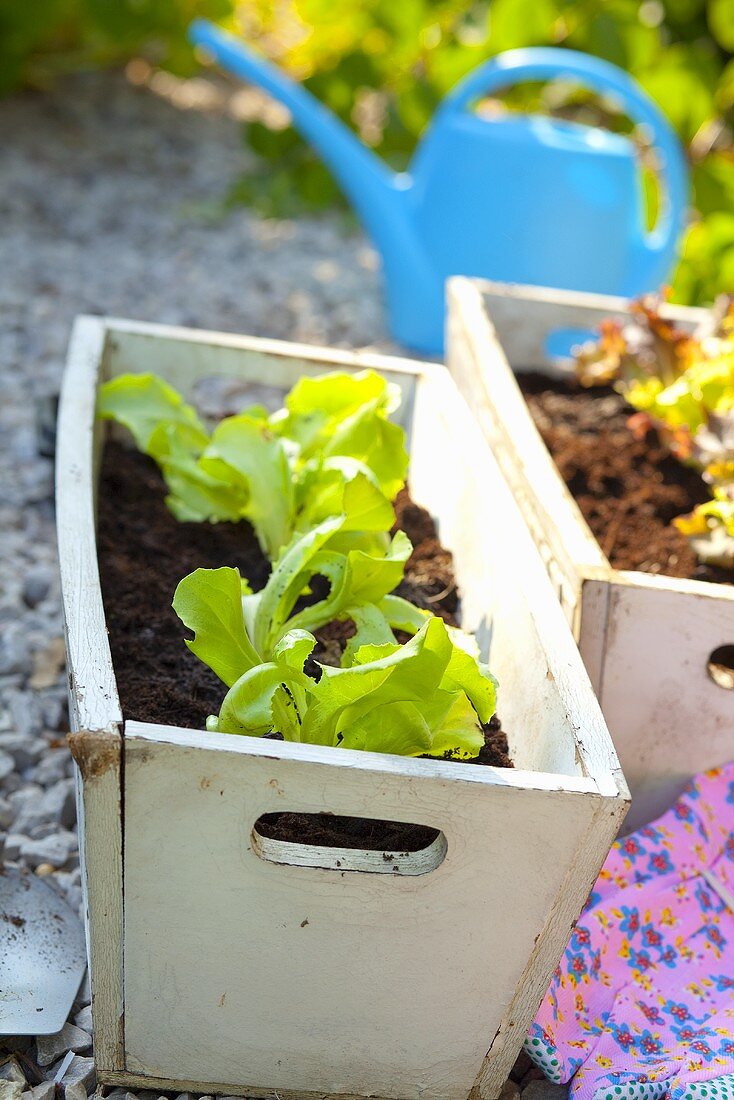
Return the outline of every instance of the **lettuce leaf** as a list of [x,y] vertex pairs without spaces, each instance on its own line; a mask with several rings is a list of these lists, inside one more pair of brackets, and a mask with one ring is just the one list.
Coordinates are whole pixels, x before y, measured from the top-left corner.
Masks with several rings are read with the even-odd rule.
[[168,487],[167,505],[179,520],[205,522],[250,520],[264,552],[273,560],[297,532],[307,532],[331,516],[349,514],[342,531],[372,533],[366,542],[372,549],[386,549],[386,534],[395,518],[390,503],[403,484],[408,462],[403,430],[386,419],[398,401],[398,390],[369,370],[355,375],[338,372],[298,382],[286,399],[287,407],[274,417],[258,406],[219,422],[210,436],[195,412],[172,387],[152,374],[125,374],[101,386],[97,411],[102,418],[116,420],[131,431],[138,447],[157,461]]
[[454,645],[443,621],[432,616],[406,645],[364,645],[357,652],[351,668],[324,667],[303,722],[301,739],[327,745],[412,755],[431,755],[464,758],[476,756],[484,743],[480,722],[488,721],[495,709],[496,683],[486,669]]

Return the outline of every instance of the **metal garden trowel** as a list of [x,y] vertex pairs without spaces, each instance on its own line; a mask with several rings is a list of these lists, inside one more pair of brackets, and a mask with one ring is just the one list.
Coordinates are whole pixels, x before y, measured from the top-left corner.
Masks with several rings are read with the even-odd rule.
[[0,1035],[41,1035],[57,1033],[64,1026],[83,977],[86,966],[85,938],[82,923],[72,909],[43,880],[27,870],[3,866],[0,859]]

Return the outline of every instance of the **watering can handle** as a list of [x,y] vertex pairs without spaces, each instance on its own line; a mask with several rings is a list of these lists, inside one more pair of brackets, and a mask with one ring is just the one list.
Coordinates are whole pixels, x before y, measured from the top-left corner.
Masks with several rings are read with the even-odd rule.
[[646,126],[651,133],[654,145],[660,158],[660,175],[665,195],[656,224],[646,237],[647,251],[657,254],[668,253],[672,262],[678,237],[684,223],[688,198],[688,179],[685,159],[679,142],[663,113],[633,79],[615,65],[581,52],[551,47],[517,49],[505,52],[481,65],[457,85],[444,99],[434,120],[436,128],[451,115],[463,111],[481,96],[522,81],[562,78],[576,79],[592,90],[613,96],[633,121]]

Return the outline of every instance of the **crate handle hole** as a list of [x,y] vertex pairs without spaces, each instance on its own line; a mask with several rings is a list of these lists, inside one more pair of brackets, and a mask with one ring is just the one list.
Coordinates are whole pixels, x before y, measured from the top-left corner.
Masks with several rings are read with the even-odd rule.
[[285,865],[398,876],[428,874],[438,868],[446,856],[448,845],[443,832],[427,826],[410,823],[329,814],[280,811],[263,815],[256,821],[251,834],[252,851],[265,862]]
[[708,658],[707,667],[708,674],[715,684],[727,690],[734,690],[734,644],[725,644],[714,649]]

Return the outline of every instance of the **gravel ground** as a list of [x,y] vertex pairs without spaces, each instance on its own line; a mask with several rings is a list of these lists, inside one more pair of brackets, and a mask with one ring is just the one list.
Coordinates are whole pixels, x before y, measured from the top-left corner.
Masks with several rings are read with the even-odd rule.
[[[198,97],[217,107],[184,109],[169,87],[132,84],[122,73],[69,78],[50,92],[0,101],[0,130],[4,136],[0,170],[0,470],[3,488],[0,505],[0,836],[5,838],[5,859],[43,877],[79,911],[81,899],[71,762],[64,739],[67,726],[60,599],[55,556],[48,400],[58,392],[67,339],[74,315],[83,312],[213,328],[340,346],[390,348],[382,319],[375,257],[360,235],[345,233],[339,221],[263,222],[241,209],[212,218],[227,187],[243,169],[244,158],[237,125],[226,92]],[[0,1100],[51,1100],[56,1085],[68,1100],[82,1100],[95,1089],[88,984],[84,982],[65,1029],[55,1038],[0,1041]],[[517,1075],[529,1100],[564,1097],[566,1091],[536,1080],[527,1065]],[[508,1081],[504,1100],[519,1096],[520,1086]]]

